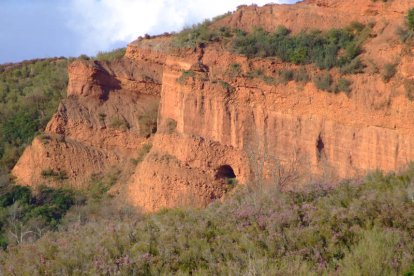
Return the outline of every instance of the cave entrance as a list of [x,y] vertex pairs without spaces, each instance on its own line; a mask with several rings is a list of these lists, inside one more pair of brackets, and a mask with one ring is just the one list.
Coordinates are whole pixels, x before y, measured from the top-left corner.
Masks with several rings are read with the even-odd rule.
[[216,180],[223,180],[227,182],[234,182],[236,178],[236,176],[232,167],[228,165],[223,165],[219,167],[216,172],[215,177]]
[[322,157],[325,146],[324,142],[320,134],[319,135],[317,141],[316,140],[317,156],[317,157],[319,161]]

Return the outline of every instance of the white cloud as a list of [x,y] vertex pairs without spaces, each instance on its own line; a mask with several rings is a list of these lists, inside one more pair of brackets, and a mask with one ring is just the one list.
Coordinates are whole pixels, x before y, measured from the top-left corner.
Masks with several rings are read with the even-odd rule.
[[[263,5],[269,2],[269,0],[253,0],[248,1],[238,0],[211,0],[207,1],[197,0],[70,0],[68,12],[68,26],[82,36],[83,42],[81,43],[79,51],[89,54],[93,54],[100,50],[108,50],[112,48],[129,42],[146,33],[153,34],[157,34],[169,31],[178,31],[184,27],[224,13],[231,10],[235,10],[238,5],[255,3],[259,5]],[[289,3],[296,2],[295,0],[276,0],[275,3]]]

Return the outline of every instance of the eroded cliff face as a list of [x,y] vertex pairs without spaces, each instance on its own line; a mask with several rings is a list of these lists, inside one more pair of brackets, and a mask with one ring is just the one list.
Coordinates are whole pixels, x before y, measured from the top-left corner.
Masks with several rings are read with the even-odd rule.
[[[372,34],[365,44],[361,58],[368,66],[362,74],[346,76],[353,82],[351,95],[329,93],[318,90],[312,82],[305,84],[293,81],[287,83],[271,84],[247,76],[249,71],[260,70],[266,74],[288,69],[299,69],[296,65],[282,63],[275,59],[251,59],[231,53],[215,42],[196,49],[177,51],[170,46],[171,37],[165,36],[135,41],[129,45],[125,59],[111,64],[76,62],[69,67],[70,79],[67,97],[45,131],[51,138],[37,138],[25,152],[13,171],[18,180],[28,185],[45,182],[41,172],[46,169],[67,171],[68,181],[78,186],[89,178],[92,173],[102,173],[114,166],[120,166],[129,161],[144,143],[152,142],[152,149],[127,181],[124,193],[130,203],[147,211],[182,205],[204,206],[221,197],[232,187],[226,181],[235,176],[241,185],[261,178],[273,182],[276,166],[297,166],[308,173],[320,175],[329,169],[340,178],[357,176],[373,169],[398,170],[414,159],[414,103],[407,98],[404,86],[406,80],[414,79],[413,51],[400,43],[394,30],[403,23],[405,13],[413,5],[407,0],[387,3],[370,1],[308,0],[295,5],[275,5],[242,7],[231,15],[215,22],[215,26],[228,26],[249,31],[254,26],[262,26],[270,31],[283,24],[295,33],[305,29],[329,29],[333,27],[345,27],[353,21],[373,22]],[[154,136],[142,129],[139,119],[157,109],[158,103],[157,132]],[[387,62],[398,64],[395,77],[385,83],[378,71]],[[230,64],[240,64],[241,73],[236,76],[227,73]],[[111,117],[122,118],[121,130],[109,124]],[[310,64],[306,71],[316,74],[320,71]],[[191,76],[181,78],[185,70],[193,72]],[[333,76],[340,74],[334,69]]]
[[44,134],[34,140],[31,146],[27,148],[12,172],[20,183],[28,185],[38,185],[44,183],[52,185],[60,185],[62,181],[56,181],[57,177],[71,185],[80,188],[84,187],[93,174],[103,173],[114,167],[121,168],[130,163],[130,159],[136,156],[139,148],[145,143],[153,131],[151,121],[156,121],[160,96],[162,67],[155,65],[142,66],[136,64],[130,60],[125,59],[112,64],[88,61],[75,61],[69,67],[69,80],[67,98],[60,105],[57,112],[48,124]]

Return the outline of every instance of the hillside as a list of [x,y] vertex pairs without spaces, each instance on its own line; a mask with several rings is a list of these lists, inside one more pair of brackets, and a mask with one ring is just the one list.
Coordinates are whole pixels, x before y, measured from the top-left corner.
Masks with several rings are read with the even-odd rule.
[[37,60],[14,64],[4,65],[0,66],[0,131],[0,171],[7,171],[14,166],[23,150],[36,134],[45,127],[48,122],[55,111],[59,103],[66,95],[67,79],[67,75],[66,68],[68,64],[68,60],[64,59],[48,59],[44,60]]
[[241,6],[235,11],[172,34],[140,37],[126,48],[100,54],[95,58],[81,57],[75,60],[58,59],[3,66],[0,83],[0,111],[0,158],[5,171],[11,170],[14,184],[0,195],[2,246],[8,250],[0,254],[0,267],[9,274],[26,274],[33,270],[40,274],[75,274],[83,272],[94,274],[266,274],[295,275],[304,273],[354,275],[412,273],[414,260],[412,162],[414,157],[414,5],[410,0],[392,1],[350,0],[306,0],[294,5]]
[[175,274],[186,275],[330,275],[414,275],[414,203],[413,168],[401,175],[373,173],[362,180],[345,182],[335,189],[320,185],[315,185],[304,192],[282,193],[273,187],[240,190],[224,203],[217,202],[202,210],[185,208],[166,210],[147,216],[138,214],[129,206],[117,206],[116,200],[107,200],[73,208],[65,217],[58,232],[48,232],[36,242],[24,242],[18,246],[10,246],[7,252],[0,252],[0,270],[6,275],[71,275],[76,274],[143,275]]

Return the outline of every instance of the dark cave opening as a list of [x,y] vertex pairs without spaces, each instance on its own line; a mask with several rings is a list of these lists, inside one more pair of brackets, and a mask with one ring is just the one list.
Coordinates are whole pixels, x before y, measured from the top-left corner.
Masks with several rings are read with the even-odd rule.
[[321,136],[322,135],[319,135],[316,143],[317,153],[317,154],[318,159],[321,159],[322,155],[325,145]]
[[219,167],[216,172],[215,177],[217,180],[220,179],[232,179],[236,178],[236,176],[232,167],[228,165],[223,165]]

